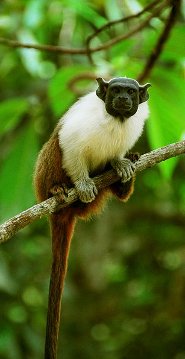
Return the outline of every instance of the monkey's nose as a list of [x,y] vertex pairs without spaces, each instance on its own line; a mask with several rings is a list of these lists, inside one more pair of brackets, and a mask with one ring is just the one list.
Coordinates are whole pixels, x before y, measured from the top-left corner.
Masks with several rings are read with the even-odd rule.
[[123,103],[124,104],[130,104],[130,100],[128,95],[124,94],[126,95],[123,95],[119,96],[119,101]]
[[131,103],[131,102],[129,98],[125,98],[124,100],[124,104],[127,105],[129,105],[130,107]]

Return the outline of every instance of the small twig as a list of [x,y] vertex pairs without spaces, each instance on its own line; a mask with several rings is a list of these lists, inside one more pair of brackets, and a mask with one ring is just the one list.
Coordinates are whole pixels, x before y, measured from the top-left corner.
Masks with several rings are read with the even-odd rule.
[[139,32],[146,27],[147,27],[153,17],[155,17],[160,14],[163,9],[170,5],[169,2],[169,0],[166,0],[165,2],[161,4],[161,2],[159,5],[143,22],[136,26],[131,29],[131,30],[124,34],[122,34],[108,41],[103,44],[93,48],[89,48],[87,49],[87,53],[92,53],[97,52],[108,49],[109,48],[118,43],[131,37],[135,34]]
[[152,70],[162,51],[164,46],[168,39],[177,17],[180,9],[181,1],[182,0],[172,0],[172,5],[170,13],[160,37],[159,38],[156,45],[152,51],[151,54],[148,59],[144,69],[140,75],[138,77],[138,81],[141,82],[148,78]]
[[33,44],[23,43],[20,42],[15,40],[11,40],[4,38],[0,37],[0,44],[3,44],[7,46],[17,48],[21,48],[34,49],[42,51],[57,52],[57,53],[74,55],[85,54],[85,56],[87,51],[85,48],[71,49],[66,48],[58,46],[48,45]]
[[111,21],[100,27],[90,35],[87,37],[86,44],[88,49],[90,49],[90,42],[102,32],[112,27],[113,26],[118,25],[118,24],[127,22],[136,18],[138,18],[144,14],[146,12],[150,10],[156,5],[159,3],[159,0],[156,0],[149,4],[139,12],[135,14],[130,15],[126,17],[123,17],[119,19]]
[[[10,219],[0,226],[0,243],[6,241],[12,237],[16,233],[27,225],[32,223],[35,220],[42,217],[42,216],[50,214],[75,202],[78,198],[76,194],[75,189],[68,190],[68,194],[62,202],[55,196],[43,202],[32,207],[17,215]],[[153,166],[158,163],[181,154],[185,154],[185,140],[158,149],[142,155],[136,163],[136,172],[138,172]],[[103,188],[119,180],[119,178],[113,170],[109,170],[101,175],[94,178],[95,183],[98,189]]]

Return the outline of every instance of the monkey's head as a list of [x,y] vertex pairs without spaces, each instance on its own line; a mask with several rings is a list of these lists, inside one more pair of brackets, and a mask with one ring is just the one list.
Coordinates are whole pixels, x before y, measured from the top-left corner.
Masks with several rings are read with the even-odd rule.
[[139,104],[148,100],[149,96],[147,89],[152,85],[148,83],[144,85],[140,85],[136,80],[130,78],[122,77],[117,77],[119,78],[114,78],[109,81],[106,81],[102,78],[96,78],[99,85],[98,89],[96,91],[97,96],[105,102],[105,107],[107,112],[111,115],[115,117],[119,117],[123,122],[123,120],[132,116],[137,112]]

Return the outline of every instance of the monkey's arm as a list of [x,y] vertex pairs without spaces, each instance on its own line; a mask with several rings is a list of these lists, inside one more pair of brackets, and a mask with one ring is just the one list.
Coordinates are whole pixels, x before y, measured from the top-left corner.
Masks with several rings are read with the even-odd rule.
[[98,191],[93,180],[89,177],[88,167],[87,166],[87,161],[85,158],[84,151],[78,149],[78,152],[75,148],[75,152],[71,151],[65,154],[64,152],[64,169],[65,167],[67,173],[70,177],[75,187],[80,200],[85,203],[88,203],[93,201],[98,193]]

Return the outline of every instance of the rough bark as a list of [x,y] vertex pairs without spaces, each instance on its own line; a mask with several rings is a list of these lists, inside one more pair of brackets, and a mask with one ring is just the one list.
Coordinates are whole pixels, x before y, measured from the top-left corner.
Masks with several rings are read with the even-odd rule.
[[[20,213],[8,220],[0,226],[0,243],[8,240],[20,230],[35,220],[40,218],[45,215],[47,215],[56,211],[60,208],[65,207],[76,201],[78,198],[74,188],[69,190],[67,195],[62,202],[56,196],[49,199],[33,206],[30,208]],[[152,151],[148,153],[142,155],[136,163],[136,172],[139,172],[151,167],[152,167],[158,163],[168,159],[185,153],[185,140],[184,140]],[[105,187],[117,181],[119,178],[114,170],[109,170],[101,175],[94,178],[95,183],[98,189]]]

